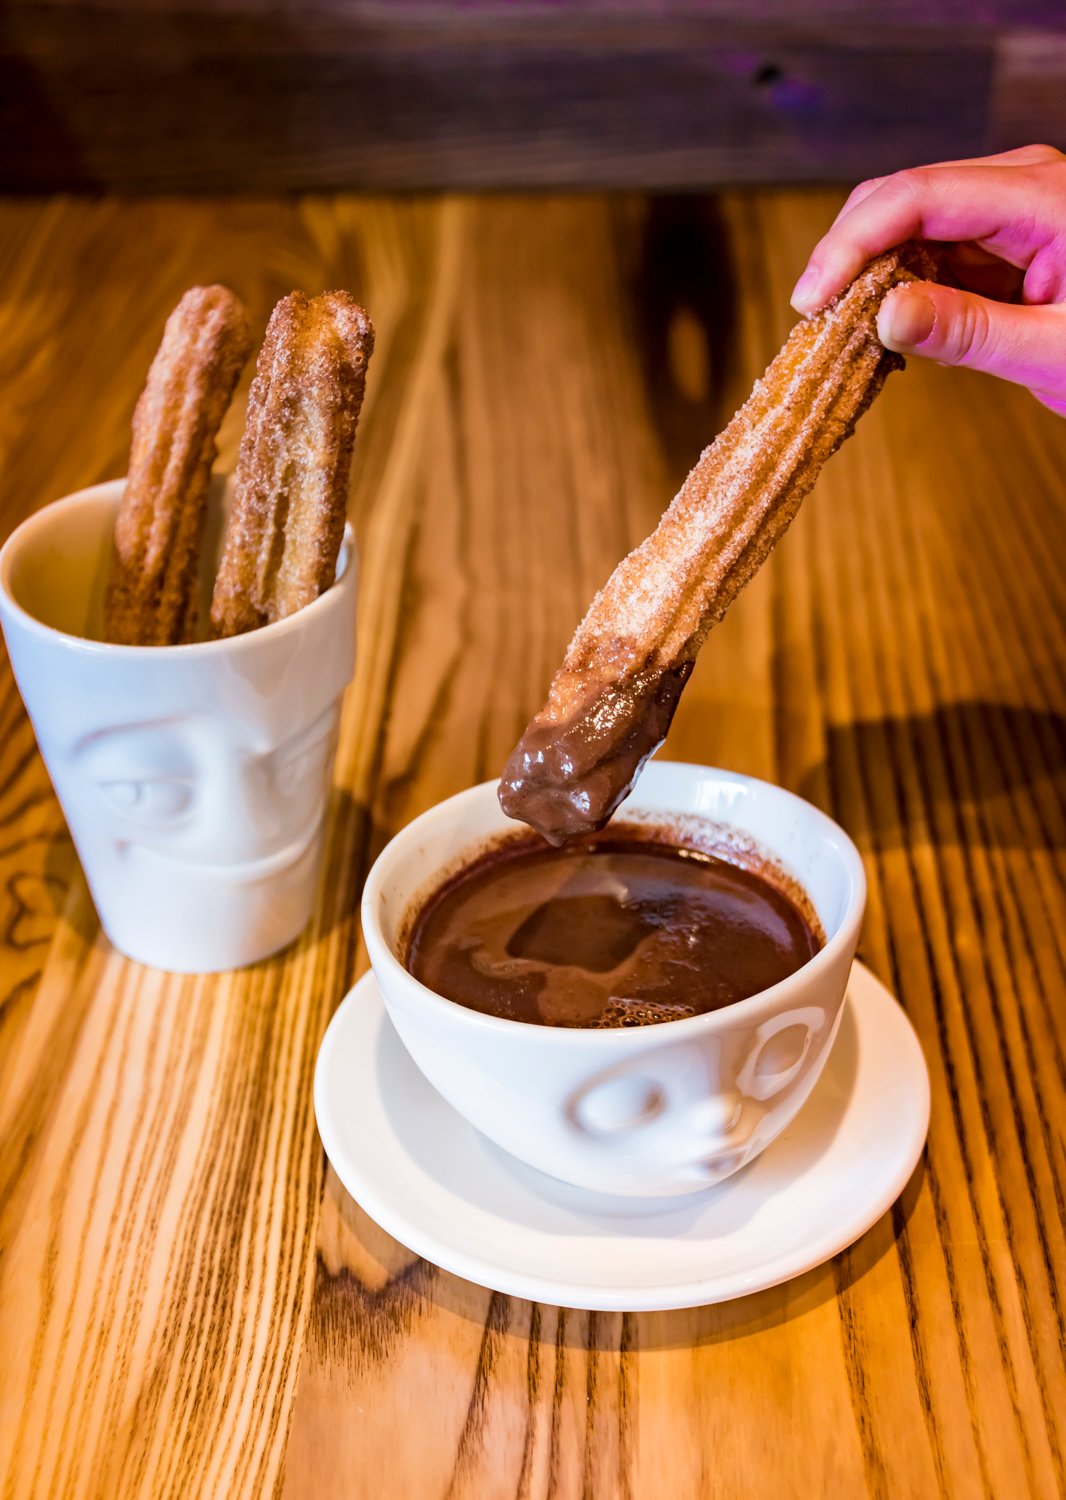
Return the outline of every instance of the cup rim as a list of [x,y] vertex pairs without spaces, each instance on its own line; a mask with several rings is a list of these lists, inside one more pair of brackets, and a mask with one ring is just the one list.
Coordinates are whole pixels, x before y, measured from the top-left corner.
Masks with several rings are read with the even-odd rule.
[[[354,577],[355,536],[351,522],[346,519],[340,556],[343,566],[330,587],[307,605],[282,619],[234,636],[166,645],[138,645],[101,641],[64,631],[39,619],[18,601],[10,585],[10,575],[19,543],[26,540],[26,533],[36,529],[58,509],[94,499],[115,498],[120,501],[128,476],[95,484],[48,502],[23,519],[0,546],[0,597],[4,610],[28,632],[92,655],[127,656],[146,662],[159,657],[174,661],[176,652],[185,657],[261,648],[265,636],[276,641],[281,633],[306,626],[308,611],[320,611],[340,584]],[[212,483],[227,484],[232,476],[217,474],[212,476]]]
[[[791,975],[741,1000],[715,1010],[642,1027],[556,1027],[487,1014],[465,1006],[429,988],[405,967],[385,937],[375,909],[388,869],[421,834],[427,823],[464,800],[474,801],[496,792],[498,781],[484,781],[426,809],[391,838],[372,865],[365,882],[361,902],[361,924],[375,975],[379,964],[432,1011],[480,1031],[498,1034],[530,1033],[544,1039],[546,1034],[567,1040],[556,1045],[579,1046],[644,1047],[655,1033],[667,1033],[672,1037],[707,1029],[725,1016],[740,1022],[750,1021],[768,1005],[785,998],[789,987],[827,971],[847,948],[855,946],[865,907],[867,884],[862,857],[850,836],[827,814],[793,792],[760,778],[692,762],[658,760],[650,762],[644,774],[657,768],[705,775],[745,787],[764,788],[797,804],[818,826],[841,860],[849,881],[845,907],[836,931],[814,955]],[[631,795],[639,809],[639,779]],[[382,993],[388,1008],[389,996],[382,983]]]

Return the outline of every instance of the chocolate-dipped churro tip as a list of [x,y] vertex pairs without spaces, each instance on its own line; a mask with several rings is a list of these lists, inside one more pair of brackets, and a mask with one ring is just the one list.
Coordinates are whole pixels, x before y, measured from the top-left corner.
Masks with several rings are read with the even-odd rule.
[[374,334],[369,316],[346,291],[334,291],[310,298],[297,291],[279,301],[269,321],[251,390],[232,499],[211,606],[211,635],[230,636],[282,618],[310,603],[333,582],[345,521],[349,470]]
[[126,488],[116,519],[113,550],[104,604],[104,636],[111,643],[142,645],[176,644],[191,639],[195,621],[197,581],[210,477],[218,431],[250,349],[249,323],[242,302],[224,286],[212,285],[188,290],[170,315],[133,417],[131,453]]
[[883,348],[876,335],[876,314],[882,298],[893,285],[933,274],[932,261],[918,246],[909,245],[876,258],[826,309],[797,325],[745,403],[701,457],[652,534],[620,563],[583,618],[550,687],[547,703],[530,722],[504,768],[498,795],[504,811],[557,844],[606,824],[665,735],[702,641],[781,538],[826,461],[846,438],[901,358]]

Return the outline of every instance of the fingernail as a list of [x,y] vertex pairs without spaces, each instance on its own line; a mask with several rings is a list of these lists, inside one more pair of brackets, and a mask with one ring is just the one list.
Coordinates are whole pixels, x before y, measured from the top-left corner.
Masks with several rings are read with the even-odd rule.
[[817,294],[821,274],[814,266],[809,266],[803,273],[796,284],[791,297],[791,304],[796,311],[803,313],[811,313],[817,310],[821,304]]
[[915,288],[893,290],[883,301],[877,317],[878,336],[885,345],[897,351],[916,348],[925,342],[933,332],[936,320],[936,306],[930,298]]

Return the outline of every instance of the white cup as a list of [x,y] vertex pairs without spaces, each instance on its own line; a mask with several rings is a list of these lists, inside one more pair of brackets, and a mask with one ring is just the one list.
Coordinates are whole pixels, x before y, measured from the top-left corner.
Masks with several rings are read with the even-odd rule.
[[[177,972],[211,972],[251,963],[287,944],[304,928],[313,904],[341,699],[354,668],[356,575],[352,531],[346,530],[334,585],[312,604],[279,622],[234,638],[163,647],[120,646],[100,642],[103,588],[123,480],[95,486],[48,505],[19,526],[0,551],[0,618],[16,679],[80,858],[104,931],[117,949],[142,963]],[[225,485],[219,479],[211,492],[216,541]],[[216,549],[209,539],[204,565],[205,610]]]
[[415,979],[401,963],[405,921],[439,878],[492,836],[516,826],[499,809],[495,783],[484,783],[418,816],[388,844],[370,872],[363,895],[362,922],[372,966],[392,1023],[421,1072],[454,1108],[495,1143],[543,1173],[595,1192],[645,1199],[692,1193],[727,1177],[762,1151],[794,1118],[821,1074],[838,1027],[866,900],[862,860],[848,836],[826,815],[783,789],[745,776],[694,765],[651,762],[618,816],[668,825],[680,815],[697,815],[753,840],[805,888],[825,932],[826,945],[793,975],[759,994],[714,1012],[639,1028],[606,1030],[555,1028],[484,1015],[438,995]]

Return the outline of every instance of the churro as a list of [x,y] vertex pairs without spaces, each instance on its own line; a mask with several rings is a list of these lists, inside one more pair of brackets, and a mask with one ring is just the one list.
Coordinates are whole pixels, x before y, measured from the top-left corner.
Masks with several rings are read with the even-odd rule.
[[504,812],[531,825],[553,844],[604,826],[629,790],[645,761],[663,740],[702,641],[780,539],[828,458],[848,436],[893,369],[904,363],[876,339],[876,312],[885,293],[897,283],[931,274],[925,253],[913,246],[878,257],[822,312],[796,326],[746,402],[701,457],[653,533],[618,566],[580,624],[552,682],[547,703],[530,722],[505,767],[498,792]]
[[240,449],[233,496],[211,607],[211,635],[231,636],[290,615],[312,601],[333,582],[345,522],[349,468],[373,338],[372,321],[348,293],[336,291],[309,298],[296,291],[278,303],[269,322],[250,394],[246,427]]
[[195,621],[197,581],[211,467],[215,456],[218,431],[251,346],[247,318],[241,301],[224,286],[215,285],[187,290],[171,314],[134,413],[132,446],[126,488],[116,519],[113,548],[104,606],[104,636],[111,643],[142,645],[174,644],[191,639]]

